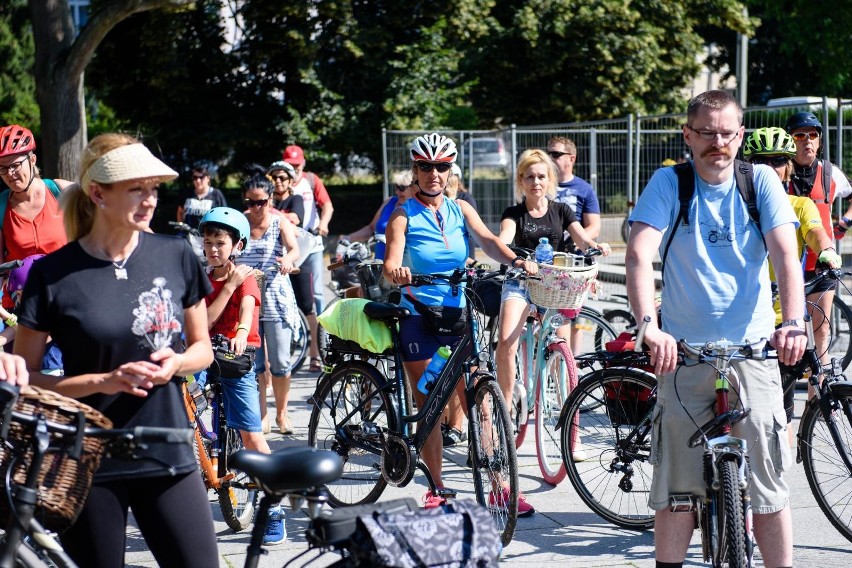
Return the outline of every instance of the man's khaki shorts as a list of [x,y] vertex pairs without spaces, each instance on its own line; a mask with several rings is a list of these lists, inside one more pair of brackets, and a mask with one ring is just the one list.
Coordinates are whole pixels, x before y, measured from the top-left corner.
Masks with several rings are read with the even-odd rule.
[[[656,511],[670,507],[670,494],[706,495],[702,467],[703,447],[688,448],[688,439],[704,424],[712,418],[715,399],[715,370],[706,364],[691,366],[679,366],[676,372],[659,378],[658,401],[654,411],[650,462],[654,467],[649,506]],[[732,435],[746,440],[752,474],[750,493],[754,514],[765,514],[780,511],[788,505],[788,487],[781,474],[793,463],[786,432],[787,422],[782,400],[782,392],[777,361],[748,361],[735,362],[729,372],[730,385],[729,400],[731,408],[740,408],[739,400],[752,413],[733,428]],[[678,394],[686,409],[678,401]]]

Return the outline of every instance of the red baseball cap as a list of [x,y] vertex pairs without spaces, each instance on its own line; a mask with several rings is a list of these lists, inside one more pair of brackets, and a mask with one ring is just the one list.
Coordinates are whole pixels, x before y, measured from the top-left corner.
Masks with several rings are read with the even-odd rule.
[[293,165],[300,165],[305,162],[304,155],[303,151],[301,147],[295,145],[291,145],[286,147],[282,154],[283,161]]

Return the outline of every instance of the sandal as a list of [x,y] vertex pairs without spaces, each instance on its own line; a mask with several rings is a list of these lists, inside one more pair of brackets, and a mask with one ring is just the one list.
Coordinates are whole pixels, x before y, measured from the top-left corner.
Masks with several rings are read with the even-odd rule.
[[322,360],[318,357],[311,357],[310,359],[309,372],[318,372],[322,370]]

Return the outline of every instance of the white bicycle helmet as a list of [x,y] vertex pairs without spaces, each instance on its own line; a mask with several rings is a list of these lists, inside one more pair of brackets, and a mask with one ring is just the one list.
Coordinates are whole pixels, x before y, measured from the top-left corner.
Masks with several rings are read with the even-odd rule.
[[415,161],[441,162],[452,163],[456,161],[458,154],[457,148],[455,143],[452,139],[437,133],[433,133],[426,135],[422,135],[416,138],[412,143],[410,151],[411,159]]

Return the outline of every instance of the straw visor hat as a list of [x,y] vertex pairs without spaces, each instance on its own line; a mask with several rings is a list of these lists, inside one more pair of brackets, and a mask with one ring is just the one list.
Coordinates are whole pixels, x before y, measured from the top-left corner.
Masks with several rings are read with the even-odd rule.
[[110,184],[118,182],[137,179],[156,178],[161,182],[169,181],[178,177],[178,173],[156,158],[141,142],[118,147],[100,156],[81,176],[81,185],[84,192],[88,194],[90,181],[104,184]]

